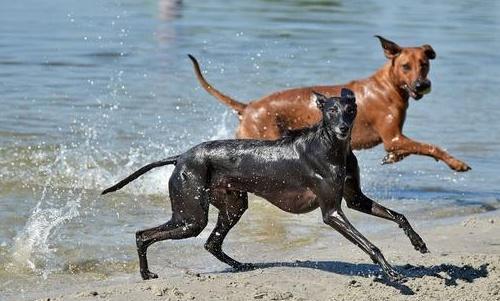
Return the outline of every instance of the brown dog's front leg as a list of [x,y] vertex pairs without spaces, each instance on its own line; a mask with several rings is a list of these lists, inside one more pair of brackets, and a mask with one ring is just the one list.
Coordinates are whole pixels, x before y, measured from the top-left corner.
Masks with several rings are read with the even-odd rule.
[[384,158],[382,159],[382,163],[383,165],[388,164],[390,164],[398,162],[402,160],[406,157],[410,155],[408,154],[400,154],[396,152],[388,152]]
[[429,156],[437,160],[440,160],[444,162],[452,169],[459,172],[467,171],[471,169],[466,163],[455,158],[445,151],[434,145],[421,143],[413,140],[402,135],[401,135],[389,140],[384,140],[384,147],[388,154],[384,159],[382,163],[385,164],[397,162],[409,155],[414,154]]

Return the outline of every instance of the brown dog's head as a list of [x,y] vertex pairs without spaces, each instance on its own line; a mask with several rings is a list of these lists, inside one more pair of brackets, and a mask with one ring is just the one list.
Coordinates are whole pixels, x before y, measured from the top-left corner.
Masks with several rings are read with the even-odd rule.
[[391,60],[391,75],[398,86],[408,93],[409,96],[416,100],[418,100],[431,91],[431,81],[427,77],[430,67],[429,60],[435,59],[436,55],[432,47],[426,44],[420,47],[401,47],[395,43],[377,35],[376,36],[380,41],[386,57]]

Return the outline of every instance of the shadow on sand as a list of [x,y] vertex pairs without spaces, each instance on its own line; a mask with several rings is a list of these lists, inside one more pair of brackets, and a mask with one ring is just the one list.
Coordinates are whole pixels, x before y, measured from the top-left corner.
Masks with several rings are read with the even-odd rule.
[[[295,262],[280,262],[258,263],[254,264],[256,269],[263,269],[277,267],[292,267],[309,268],[333,273],[343,275],[367,277],[365,278],[375,277],[374,281],[390,286],[399,290],[401,294],[408,295],[416,294],[411,288],[404,284],[405,280],[401,282],[393,282],[388,280],[384,277],[378,265],[372,264],[357,264],[335,261],[297,261]],[[488,273],[487,268],[488,264],[484,264],[477,268],[467,265],[460,266],[449,264],[443,264],[429,267],[406,264],[402,266],[396,266],[397,270],[401,272],[407,279],[412,278],[421,278],[425,276],[431,276],[444,280],[446,286],[457,286],[457,280],[462,280],[470,283],[479,278],[487,277]],[[232,269],[222,270],[222,273],[239,272]]]

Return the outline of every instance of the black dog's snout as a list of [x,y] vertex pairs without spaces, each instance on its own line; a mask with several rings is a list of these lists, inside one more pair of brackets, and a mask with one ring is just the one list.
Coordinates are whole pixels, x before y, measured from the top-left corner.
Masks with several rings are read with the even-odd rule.
[[431,81],[426,79],[427,80],[421,80],[416,82],[415,86],[415,90],[418,91],[423,91],[429,89],[431,86]]
[[343,124],[339,126],[339,130],[343,133],[347,133],[349,129],[349,127],[345,124]]

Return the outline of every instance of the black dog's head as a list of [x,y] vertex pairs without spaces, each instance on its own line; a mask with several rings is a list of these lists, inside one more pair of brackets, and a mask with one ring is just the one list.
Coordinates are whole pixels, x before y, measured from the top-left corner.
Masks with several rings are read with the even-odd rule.
[[323,117],[323,123],[334,132],[338,140],[346,140],[350,135],[354,122],[356,116],[357,108],[355,101],[355,96],[353,92],[346,88],[342,88],[340,97],[331,97],[329,98],[319,93],[313,92],[313,97],[318,107],[322,111]]

